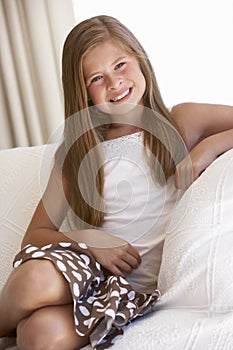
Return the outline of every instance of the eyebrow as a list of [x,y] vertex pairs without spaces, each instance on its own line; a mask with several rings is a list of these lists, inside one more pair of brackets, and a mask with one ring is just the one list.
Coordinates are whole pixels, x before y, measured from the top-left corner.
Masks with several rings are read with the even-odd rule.
[[[121,56],[117,58],[117,59],[113,61],[111,65],[114,65],[119,61],[126,59],[127,56],[123,55],[125,56]],[[96,72],[92,72],[86,77],[85,78],[86,81],[90,79],[96,75],[100,74],[99,73],[98,71]]]

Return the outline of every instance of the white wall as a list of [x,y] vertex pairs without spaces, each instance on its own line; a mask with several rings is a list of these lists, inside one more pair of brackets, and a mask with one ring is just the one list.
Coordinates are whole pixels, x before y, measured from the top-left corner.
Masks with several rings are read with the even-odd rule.
[[233,105],[233,0],[143,0],[138,2],[134,1],[120,0],[115,1],[103,0],[99,1],[93,0],[73,0],[76,20],[79,22],[84,19],[99,14],[107,14],[116,17],[129,27],[139,39],[148,53],[153,65],[164,101],[169,106],[185,101],[191,101],[229,104]]

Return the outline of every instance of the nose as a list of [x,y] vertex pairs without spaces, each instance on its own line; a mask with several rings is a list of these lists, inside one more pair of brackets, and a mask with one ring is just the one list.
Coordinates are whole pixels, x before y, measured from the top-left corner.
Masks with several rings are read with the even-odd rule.
[[114,75],[112,75],[108,77],[107,86],[109,91],[110,90],[115,90],[119,89],[120,85],[121,87],[122,81],[123,81],[121,77]]

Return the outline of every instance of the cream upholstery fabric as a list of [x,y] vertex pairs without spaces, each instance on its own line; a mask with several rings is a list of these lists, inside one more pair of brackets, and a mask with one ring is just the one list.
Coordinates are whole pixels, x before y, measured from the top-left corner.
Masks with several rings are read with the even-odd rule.
[[42,189],[40,183],[41,173],[40,171],[42,156],[49,157],[47,150],[51,149],[51,157],[55,146],[52,145],[48,146],[22,147],[0,151],[0,237],[1,241],[0,248],[0,290],[12,268],[12,263],[14,256],[20,248],[21,241],[34,210],[40,198]]
[[233,312],[233,210],[233,183],[232,179],[233,169],[233,149],[223,155],[211,165],[199,179],[188,190],[180,201],[174,213],[173,218],[167,233],[164,249],[159,281],[161,291],[164,295],[162,304],[166,306],[168,302],[170,307],[178,308],[201,309],[213,316],[226,312]]

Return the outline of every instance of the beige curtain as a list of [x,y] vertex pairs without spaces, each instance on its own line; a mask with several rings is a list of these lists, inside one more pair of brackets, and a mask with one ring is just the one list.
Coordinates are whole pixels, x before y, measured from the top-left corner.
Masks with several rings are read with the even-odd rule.
[[1,76],[0,81],[0,149],[21,146],[37,145],[46,143],[63,120],[63,103],[61,83],[61,63],[62,47],[66,36],[75,23],[72,4],[72,0],[0,0],[0,42],[1,48],[0,72]]

